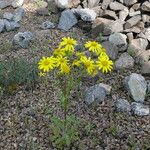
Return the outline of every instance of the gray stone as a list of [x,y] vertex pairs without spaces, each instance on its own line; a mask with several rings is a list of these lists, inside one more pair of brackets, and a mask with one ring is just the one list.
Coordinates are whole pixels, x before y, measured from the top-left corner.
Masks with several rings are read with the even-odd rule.
[[115,68],[118,69],[127,69],[135,67],[134,66],[134,59],[126,52],[122,54],[121,55],[117,61],[115,63]]
[[118,2],[114,1],[116,2],[111,2],[109,5],[110,9],[117,11],[120,10],[124,10],[126,7],[122,4]]
[[30,32],[20,32],[18,33],[14,36],[13,41],[12,40],[14,46],[17,46],[23,48],[28,48],[30,42],[33,38],[33,34]]
[[142,33],[142,29],[137,26],[134,26],[132,27],[123,31],[126,33],[127,33],[131,32],[139,34],[141,31]]
[[135,3],[132,7],[135,11],[139,10],[141,5],[140,3]]
[[131,108],[130,103],[125,99],[118,99],[115,104],[116,111],[119,112],[124,112],[130,114]]
[[125,78],[125,85],[127,89],[131,95],[133,99],[137,102],[143,103],[145,99],[147,87],[147,84],[145,79],[142,75],[134,73],[131,74],[131,75]]
[[123,21],[125,20],[129,13],[129,10],[126,8],[122,10],[119,12],[119,19]]
[[137,3],[138,0],[123,0],[123,2],[126,6],[130,6],[136,3]]
[[150,114],[150,110],[149,107],[139,103],[134,102],[132,103],[131,104],[131,109],[134,115],[141,116],[146,116]]
[[110,95],[112,87],[109,85],[103,83],[99,83],[99,86],[105,89],[107,95]]
[[98,5],[100,1],[101,0],[91,0],[93,1],[88,1],[88,8],[92,8]]
[[1,0],[0,3],[0,9],[3,9],[11,5],[11,3],[9,1],[5,0]]
[[126,22],[124,27],[126,28],[124,29],[128,29],[132,27],[138,23],[141,19],[141,16],[139,15],[135,15],[137,16],[134,16],[128,20]]
[[13,8],[21,7],[23,5],[24,1],[25,0],[13,0],[12,5]]
[[66,10],[62,12],[61,15],[58,26],[59,30],[60,29],[67,31],[73,27],[75,25],[76,25],[78,21],[77,21],[76,17],[71,10]]
[[147,46],[148,46],[148,41],[147,40],[142,38],[137,38],[139,39],[134,39],[130,42],[132,43],[129,43],[127,51],[129,54],[135,57],[136,57],[144,51],[145,51]]
[[129,13],[129,16],[132,17],[136,15],[140,15],[141,13],[141,11],[136,11]]
[[107,9],[107,8],[112,1],[113,3],[113,0],[103,0],[102,5],[102,9],[105,9],[103,10]]
[[140,38],[147,39],[144,33],[142,32],[140,32],[137,36],[137,38]]
[[4,20],[2,19],[0,19],[0,33],[4,31],[5,23],[4,25]]
[[24,9],[20,7],[21,8],[17,8],[14,13],[13,20],[16,22],[20,22],[24,16],[25,14],[25,10]]
[[150,27],[148,28],[146,28],[144,34],[145,32],[145,35],[148,41],[150,42]]
[[10,31],[15,30],[15,29],[20,27],[20,24],[16,22],[12,21],[9,21],[5,19],[4,22],[5,23],[5,27],[6,31]]
[[97,84],[97,85],[92,86],[86,89],[85,94],[85,102],[88,106],[89,105],[93,103],[97,103],[102,102],[104,101],[106,96],[106,92],[104,88],[103,88]]
[[97,15],[95,11],[91,9],[87,8],[83,8],[85,9],[72,9],[72,10],[74,13],[75,14],[78,16],[80,16],[83,21],[94,21],[95,20]]
[[103,15],[103,17],[110,19],[117,20],[118,18],[115,12],[110,10],[104,10]]
[[144,11],[150,12],[150,2],[146,1],[142,4],[141,9]]
[[141,73],[146,75],[150,75],[150,61],[146,62],[141,65]]
[[133,38],[133,34],[134,33],[130,32],[126,34],[129,42],[130,44],[131,42],[132,41],[134,37]]
[[12,19],[14,15],[12,13],[6,12],[3,14],[3,18],[8,20],[12,20]]
[[150,23],[150,16],[145,14],[142,14],[142,21],[145,23]]
[[127,43],[126,39],[127,41],[127,36],[125,34],[119,33],[115,33],[111,35],[110,34],[109,41],[115,45],[119,48],[119,51],[125,51],[127,48]]
[[116,46],[112,43],[108,41],[106,41],[102,43],[102,46],[105,48],[108,55],[112,60],[115,60],[117,58],[118,54],[118,47]]
[[45,30],[47,29],[51,29],[55,27],[55,26],[52,22],[48,21],[46,21],[42,23],[41,28]]

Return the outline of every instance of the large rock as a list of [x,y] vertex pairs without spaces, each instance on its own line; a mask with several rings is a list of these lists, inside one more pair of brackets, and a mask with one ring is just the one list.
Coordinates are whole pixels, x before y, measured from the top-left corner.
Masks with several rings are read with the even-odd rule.
[[20,22],[24,16],[25,14],[25,10],[24,9],[20,7],[21,8],[17,8],[14,13],[13,20],[16,22]]
[[135,67],[134,66],[134,59],[126,52],[122,54],[121,55],[117,61],[115,63],[115,68],[118,69],[127,69]]
[[82,17],[80,18],[84,21],[94,21],[95,20],[97,15],[95,11],[91,9],[87,8],[83,8],[85,9],[72,9],[72,10],[74,13],[76,15],[80,17]]
[[133,113],[134,114],[138,116],[145,116],[150,115],[150,111],[149,107],[139,103],[134,102],[132,103],[131,104],[131,110]]
[[7,7],[11,5],[11,2],[7,0],[1,0],[0,3],[0,9],[6,8]]
[[131,108],[130,103],[125,99],[118,99],[115,103],[115,105],[116,111],[120,112],[124,112],[130,114]]
[[119,33],[115,33],[111,35],[110,34],[109,41],[115,45],[119,48],[119,51],[125,51],[127,48],[127,43],[126,39],[127,41],[127,36],[125,34]]
[[141,19],[141,15],[138,15],[134,16],[128,20],[126,22],[124,28],[125,26],[125,29],[131,28],[132,27],[138,23]]
[[13,45],[19,47],[24,48],[28,48],[30,42],[33,38],[33,34],[30,32],[21,32],[17,33],[14,37],[12,43],[13,41]]
[[137,38],[139,39],[134,39],[130,42],[128,46],[128,50],[127,50],[129,54],[135,57],[136,57],[144,51],[145,51],[147,46],[148,46],[148,41],[147,40],[142,38]]
[[68,31],[70,29],[75,25],[76,25],[78,21],[77,21],[76,17],[71,10],[66,10],[62,12],[61,15],[58,26],[58,28],[64,30],[64,31]]
[[3,19],[0,19],[0,33],[4,31],[5,24]]
[[120,10],[124,10],[126,7],[122,4],[118,2],[114,1],[116,2],[111,2],[109,5],[110,9],[117,11]]
[[133,99],[137,102],[143,103],[145,99],[147,87],[147,83],[145,79],[142,75],[134,73],[131,74],[131,75],[125,78],[125,85],[127,89],[131,95]]
[[141,9],[144,11],[150,12],[150,2],[146,1],[142,4]]
[[63,9],[67,8],[71,8],[79,5],[80,4],[80,0],[55,0],[55,2],[57,6],[58,7]]
[[96,103],[103,102],[104,101],[106,96],[106,92],[105,89],[97,84],[97,85],[92,86],[86,89],[85,94],[85,102],[88,106],[89,105],[96,102]]
[[117,58],[118,54],[118,47],[109,41],[106,41],[102,43],[102,45],[106,50],[106,52],[111,59],[114,60]]
[[13,0],[12,5],[14,8],[21,7],[23,5],[24,1],[25,0]]

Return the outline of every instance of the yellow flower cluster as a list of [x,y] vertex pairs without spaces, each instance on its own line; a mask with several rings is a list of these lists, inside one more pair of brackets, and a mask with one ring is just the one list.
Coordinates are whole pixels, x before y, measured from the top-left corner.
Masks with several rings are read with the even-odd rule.
[[86,70],[89,75],[93,76],[97,74],[99,70],[103,72],[101,73],[107,73],[113,69],[113,63],[109,58],[104,48],[98,42],[92,41],[87,42],[84,46],[90,51],[88,52],[92,52],[92,55],[96,55],[97,57],[97,59],[96,60],[91,57],[87,57],[85,53],[83,52],[76,52],[75,49],[76,44],[77,46],[77,41],[69,37],[64,37],[60,43],[57,49],[55,49],[52,56],[50,57],[44,57],[39,61],[38,66],[38,67],[40,71],[39,75],[42,76],[46,75],[44,74],[52,70],[57,69],[59,70],[59,73],[66,74],[70,73],[70,72],[74,67],[78,67],[83,66]]

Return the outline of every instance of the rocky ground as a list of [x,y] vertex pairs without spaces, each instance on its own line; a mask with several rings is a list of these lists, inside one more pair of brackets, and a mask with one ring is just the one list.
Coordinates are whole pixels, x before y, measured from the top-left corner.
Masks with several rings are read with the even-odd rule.
[[[92,79],[87,78],[83,79],[82,83],[80,88],[72,94],[72,103],[69,111],[81,118],[80,133],[80,140],[73,145],[71,149],[88,150],[149,150],[150,148],[150,56],[150,1],[130,0],[94,0],[90,1],[82,0],[57,0],[54,2],[51,0],[45,1],[19,0],[15,1],[7,0],[0,0],[0,62],[6,61],[12,58],[24,58],[29,61],[37,61],[42,56],[50,54],[60,41],[62,37],[69,36],[74,38],[81,44],[89,40],[95,40],[101,43],[106,50],[110,57],[114,62],[114,69],[112,73],[105,75],[101,74]],[[54,150],[55,148],[50,140],[51,132],[49,128],[50,120],[53,115],[61,116],[61,112],[58,106],[58,89],[54,86],[53,77],[51,77],[47,91],[41,81],[31,90],[27,90],[25,85],[21,85],[13,93],[0,95],[0,149],[5,150]]]

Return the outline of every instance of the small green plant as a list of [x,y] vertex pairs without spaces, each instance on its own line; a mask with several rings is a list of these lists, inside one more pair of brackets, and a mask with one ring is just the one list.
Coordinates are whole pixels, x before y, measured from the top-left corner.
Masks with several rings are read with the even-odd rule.
[[36,62],[32,64],[22,59],[12,59],[5,62],[0,62],[0,86],[7,91],[11,92],[15,90],[19,85],[24,84],[31,86],[32,85],[36,82],[38,78],[38,74]]
[[114,136],[116,136],[118,134],[118,130],[117,126],[113,126],[115,125],[111,126],[108,130],[107,128],[107,132]]

